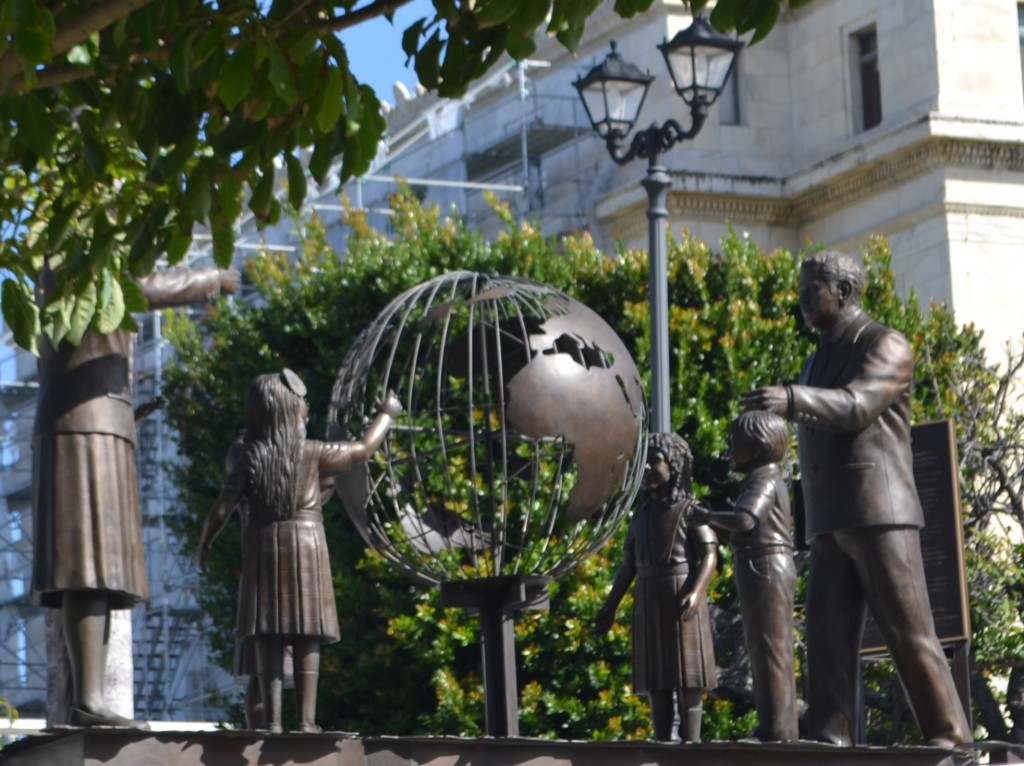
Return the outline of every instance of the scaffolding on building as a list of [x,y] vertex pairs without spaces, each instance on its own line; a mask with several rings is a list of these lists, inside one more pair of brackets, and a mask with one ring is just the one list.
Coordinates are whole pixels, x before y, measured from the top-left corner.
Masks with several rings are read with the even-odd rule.
[[[585,164],[580,145],[593,134],[578,98],[530,75],[548,69],[547,62],[530,60],[508,64],[473,87],[460,99],[442,101],[427,93],[403,100],[388,114],[389,132],[369,174],[347,181],[340,190],[349,200],[350,208],[371,214],[371,224],[387,233],[390,210],[387,198],[401,182],[410,187],[422,201],[458,210],[466,223],[491,237],[502,226],[489,198],[489,192],[504,198],[518,221],[534,220],[545,234],[555,236],[570,233],[586,225],[597,171]],[[340,211],[344,209],[325,192],[309,203],[314,211]],[[342,251],[343,237],[329,236],[331,244]],[[336,179],[324,186],[337,186]]]
[[[162,408],[138,423],[136,455],[140,509],[147,571],[152,593],[150,600],[133,614],[134,687],[136,716],[148,720],[208,720],[218,712],[211,703],[211,694],[235,683],[228,675],[213,667],[205,655],[207,621],[197,602],[199,576],[190,552],[184,549],[174,522],[180,512],[166,471],[176,455]],[[163,369],[169,350],[163,335],[161,314],[148,315],[141,324],[136,350],[136,373],[134,388],[137,406],[163,395]]]
[[39,715],[44,711],[47,688],[45,645],[45,614],[42,608],[33,606],[30,601],[32,550],[31,479],[31,438],[38,387],[34,377],[34,364],[20,364],[13,350],[0,349],[4,355],[0,368],[0,430],[2,437],[0,452],[0,695],[25,715]]

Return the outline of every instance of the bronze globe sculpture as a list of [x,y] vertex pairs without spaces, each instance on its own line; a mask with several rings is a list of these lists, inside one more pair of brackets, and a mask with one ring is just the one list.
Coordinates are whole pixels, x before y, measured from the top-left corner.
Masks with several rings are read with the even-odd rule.
[[[647,437],[644,392],[635,364],[619,337],[594,311],[562,292],[524,278],[457,272],[443,275],[406,291],[385,308],[351,348],[336,378],[328,420],[342,435],[362,432],[376,411],[376,402],[394,390],[404,408],[377,458],[337,478],[337,491],[364,539],[394,566],[423,584],[441,586],[444,603],[480,610],[489,734],[515,734],[514,667],[511,659],[511,608],[544,608],[547,582],[575,568],[610,537],[630,507],[640,483]],[[511,690],[493,682],[497,674],[513,684]]]

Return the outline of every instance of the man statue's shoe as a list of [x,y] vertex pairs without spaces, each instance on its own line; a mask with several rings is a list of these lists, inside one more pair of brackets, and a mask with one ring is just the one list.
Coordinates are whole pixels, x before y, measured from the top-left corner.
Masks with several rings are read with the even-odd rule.
[[121,716],[105,708],[95,712],[72,706],[69,717],[69,725],[77,727],[85,727],[102,726],[148,730],[148,725],[144,722],[131,719]]

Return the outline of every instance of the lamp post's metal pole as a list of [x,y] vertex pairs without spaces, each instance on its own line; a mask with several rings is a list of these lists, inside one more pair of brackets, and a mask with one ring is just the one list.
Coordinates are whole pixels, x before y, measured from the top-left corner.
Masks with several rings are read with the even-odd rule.
[[649,222],[649,288],[651,383],[650,388],[651,407],[650,430],[656,433],[671,433],[671,413],[669,391],[669,311],[667,265],[667,191],[671,184],[670,177],[665,167],[657,165],[658,153],[650,155],[646,178],[641,182],[648,195],[647,217]]
[[605,142],[613,161],[621,166],[635,158],[648,159],[647,175],[642,184],[648,193],[650,345],[651,380],[650,389],[650,428],[652,432],[671,432],[670,386],[669,311],[667,269],[667,194],[671,181],[667,170],[659,164],[659,154],[698,134],[707,118],[708,110],[720,93],[731,72],[736,52],[743,43],[716,32],[705,18],[697,17],[689,28],[677,34],[673,39],[658,46],[666,58],[676,91],[690,108],[690,126],[684,129],[674,118],[635,133],[627,148],[625,141],[639,114],[653,78],[620,57],[613,42],[605,61],[574,82],[592,125]]
[[647,175],[641,183],[648,195],[647,217],[649,222],[649,265],[650,359],[651,369],[649,425],[651,432],[668,433],[672,431],[672,415],[670,403],[670,387],[669,306],[667,264],[667,193],[672,183],[668,170],[660,164],[660,154],[686,139],[694,137],[700,130],[707,116],[707,108],[700,103],[691,109],[691,126],[685,130],[673,118],[660,125],[655,124],[635,134],[628,148],[624,146],[623,136],[612,135],[606,141],[610,155],[617,164],[622,165],[636,158],[648,159]]

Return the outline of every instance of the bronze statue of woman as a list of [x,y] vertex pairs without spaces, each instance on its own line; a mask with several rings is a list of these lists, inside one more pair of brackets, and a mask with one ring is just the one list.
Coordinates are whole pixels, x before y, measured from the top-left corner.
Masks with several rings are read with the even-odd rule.
[[[33,435],[33,501],[34,521],[32,598],[35,603],[61,610],[61,621],[73,684],[68,721],[73,726],[145,726],[110,709],[106,699],[106,667],[112,610],[128,609],[149,599],[135,461],[136,422],[150,407],[133,410],[132,381],[134,334],[123,328],[104,334],[90,328],[76,345],[65,339],[56,344],[40,339],[39,396]],[[213,268],[161,270],[135,281],[152,310],[206,301],[219,294],[234,294],[241,283],[238,271]],[[41,276],[37,296],[41,308],[56,288],[53,273],[47,265]]]

